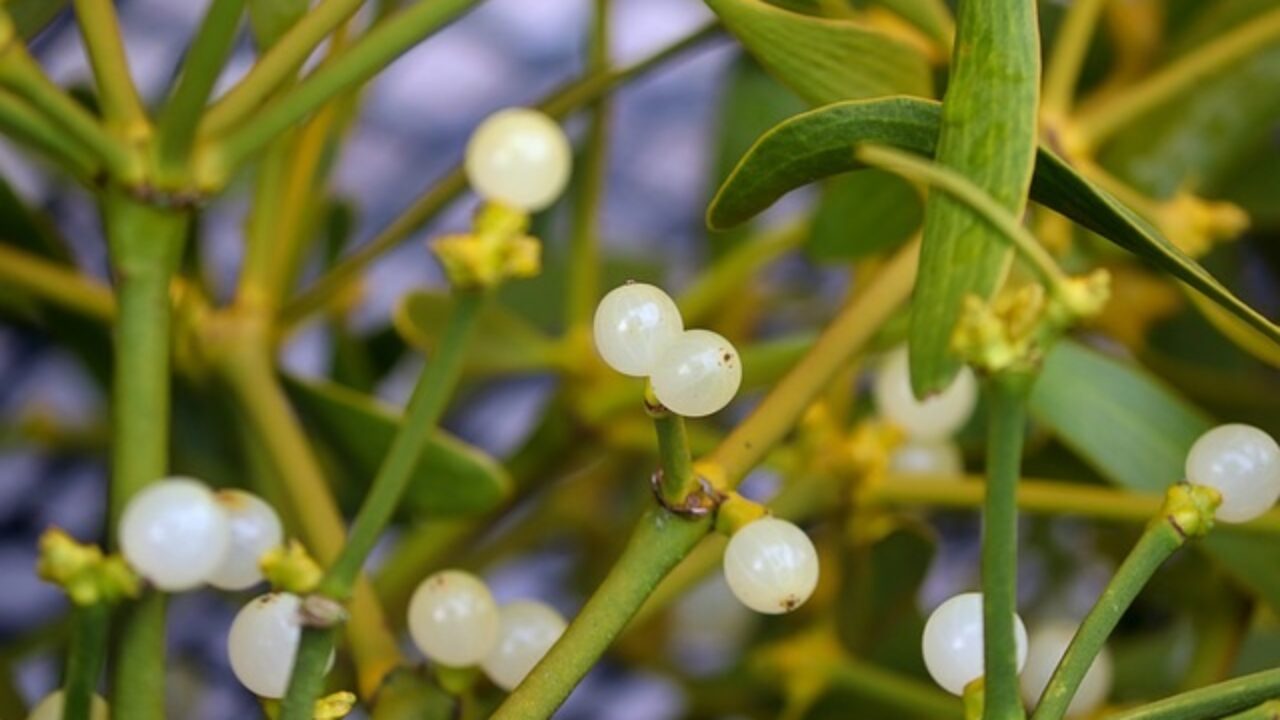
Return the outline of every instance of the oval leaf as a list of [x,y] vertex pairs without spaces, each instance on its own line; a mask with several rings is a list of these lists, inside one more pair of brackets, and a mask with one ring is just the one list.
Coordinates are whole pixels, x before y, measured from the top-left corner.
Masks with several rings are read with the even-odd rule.
[[851,21],[822,18],[791,12],[757,0],[707,0],[707,4],[720,18],[726,27],[768,71],[806,100],[817,105],[840,100],[899,94],[932,95],[932,84],[929,66],[924,56],[913,47],[886,34]]
[[[1031,417],[1052,429],[1056,435],[1107,479],[1127,489],[1162,493],[1167,486],[1183,479],[1185,455],[1197,437],[1214,425],[1209,418],[1161,383],[1140,370],[1069,341],[1061,341],[1049,352],[1030,398]],[[1230,526],[1221,526],[1199,543],[1209,555],[1246,585],[1280,609],[1280,578],[1273,571],[1275,558],[1280,551],[1280,539],[1231,532]]]
[[[400,417],[396,411],[374,398],[331,383],[286,377],[286,388],[298,411],[310,428],[322,436],[347,464],[354,480],[365,483],[374,477],[400,426]],[[412,512],[431,513],[439,515],[478,514],[492,509],[508,498],[512,490],[512,482],[505,469],[485,453],[438,429],[414,472],[404,497],[404,506]]]
[[[713,228],[731,227],[761,212],[787,192],[821,178],[861,168],[850,148],[861,143],[882,143],[929,157],[934,156],[940,122],[940,104],[917,98],[890,98],[837,103],[792,117],[760,138],[723,184],[707,210],[707,223]],[[1035,170],[1030,191],[1031,198],[1144,259],[1187,284],[1266,335],[1272,342],[1280,342],[1280,329],[1225,288],[1213,276],[1125,206],[1077,173],[1069,164],[1042,146],[1037,153]]]

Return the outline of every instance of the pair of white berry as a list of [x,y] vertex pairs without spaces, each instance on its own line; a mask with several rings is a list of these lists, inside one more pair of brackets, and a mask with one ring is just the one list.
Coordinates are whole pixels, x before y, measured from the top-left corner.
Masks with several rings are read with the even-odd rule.
[[651,285],[632,282],[614,289],[601,300],[595,314],[593,332],[597,350],[608,365],[623,375],[649,378],[655,396],[667,408],[680,415],[694,417],[710,415],[724,408],[735,396],[741,384],[742,368],[737,351],[730,342],[719,334],[706,330],[684,330],[682,316],[674,301],[662,290]]
[[121,551],[127,563],[154,586],[166,592],[189,590],[206,583],[224,590],[244,590],[264,579],[258,561],[265,552],[282,544],[283,530],[279,517],[268,504],[253,494],[237,489],[214,491],[192,478],[173,477],[148,485],[129,500],[121,517],[118,530]]
[[[940,687],[955,695],[962,695],[966,686],[984,675],[984,654],[982,593],[965,593],[951,598],[938,607],[927,620],[922,639],[922,651],[927,670]],[[1036,704],[1075,634],[1075,627],[1055,620],[1040,626],[1029,638],[1022,620],[1014,614],[1015,645],[1022,697],[1029,707]],[[1110,691],[1112,676],[1112,661],[1105,647],[1094,660],[1078,688],[1067,711],[1069,717],[1086,717],[1101,706]]]
[[445,570],[429,576],[419,584],[411,598],[408,610],[408,626],[413,641],[428,659],[445,666],[464,667],[479,665],[487,676],[499,687],[510,691],[516,687],[559,639],[567,627],[566,621],[555,609],[540,601],[522,600],[499,606],[487,586],[480,578],[461,570]]
[[968,367],[963,367],[949,386],[941,392],[923,400],[917,400],[911,388],[908,349],[904,346],[889,353],[880,366],[872,388],[878,412],[881,416],[903,430],[907,438],[891,455],[889,467],[892,472],[905,475],[957,476],[963,472],[963,458],[958,446],[950,439],[971,417],[977,402],[977,382]]

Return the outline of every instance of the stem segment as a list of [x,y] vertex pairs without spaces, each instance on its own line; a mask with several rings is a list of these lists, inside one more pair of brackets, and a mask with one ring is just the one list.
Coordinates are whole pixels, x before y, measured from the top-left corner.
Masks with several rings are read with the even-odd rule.
[[1005,720],[1024,716],[1019,691],[1015,628],[1017,574],[1017,509],[1016,498],[1026,421],[1026,401],[1032,380],[1030,376],[1008,373],[994,376],[988,386],[991,405],[987,446],[988,472],[982,531],[982,572],[984,639],[984,719]]
[[109,607],[101,602],[88,606],[76,608],[74,612],[74,628],[69,650],[64,691],[63,720],[90,720],[93,696],[102,670],[105,653],[109,613]]
[[1237,678],[1212,685],[1108,716],[1108,720],[1199,720],[1250,707],[1271,698],[1280,697],[1280,669],[1272,669]]
[[1091,611],[1086,616],[1047,685],[1032,716],[1033,720],[1058,720],[1063,717],[1081,682],[1124,613],[1158,568],[1187,540],[1169,518],[1161,516],[1150,523],[1137,543],[1116,572]]

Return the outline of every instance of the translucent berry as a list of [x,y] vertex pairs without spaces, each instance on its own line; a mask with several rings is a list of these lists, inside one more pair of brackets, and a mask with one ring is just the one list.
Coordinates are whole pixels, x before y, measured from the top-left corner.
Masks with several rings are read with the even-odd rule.
[[141,575],[162,591],[174,592],[191,589],[207,581],[221,564],[227,552],[231,539],[230,521],[210,490],[203,483],[187,478],[171,478],[147,486],[130,499],[121,517],[119,531],[121,550],[127,562]]
[[[1029,637],[1027,661],[1020,678],[1023,697],[1028,706],[1035,706],[1077,630],[1073,624],[1053,622],[1038,627]],[[1110,692],[1112,680],[1112,663],[1109,651],[1104,647],[1097,656],[1084,677],[1066,712],[1067,717],[1089,717],[1104,704]]]
[[653,372],[660,354],[683,333],[683,321],[675,302],[658,287],[642,283],[628,283],[612,290],[599,302],[594,319],[594,339],[598,351],[607,364],[622,374],[639,377],[648,376]]
[[735,396],[741,384],[742,368],[740,359],[734,346],[719,334],[705,330],[690,330],[684,332],[661,353],[650,378],[654,394],[663,405],[677,414],[690,417],[706,416],[723,409]]
[[1213,428],[1198,438],[1189,451],[1185,464],[1186,479],[1194,484],[1212,487],[1221,493],[1222,501],[1216,512],[1215,518],[1227,522],[1244,522],[1262,515],[1274,505],[1280,495],[1280,447],[1270,435],[1258,428],[1242,424],[1227,424]]
[[[64,690],[56,690],[42,699],[31,711],[28,720],[62,720],[64,705]],[[91,698],[89,720],[109,720],[109,707],[105,699],[95,693]]]
[[572,161],[572,153],[569,141],[559,124],[541,112],[524,108],[508,108],[492,114],[479,125],[472,135],[466,148],[465,169],[470,185],[481,197],[528,211],[537,211],[550,205],[561,195],[569,179]]
[[558,640],[567,626],[566,621],[555,609],[543,603],[534,601],[517,601],[503,606],[499,611],[500,622],[497,642],[482,663],[482,669],[495,684],[507,691],[515,688]]
[[[282,698],[287,690],[302,632],[299,597],[289,593],[268,593],[252,600],[241,608],[234,619],[228,635],[227,646],[231,667],[237,679],[250,691],[263,698]],[[331,653],[329,660],[330,668],[334,660]]]
[[921,401],[916,399],[911,389],[907,348],[901,347],[890,353],[881,364],[874,385],[875,402],[881,416],[899,426],[912,438],[924,440],[935,440],[948,438],[965,425],[972,414],[977,401],[977,388],[973,373],[966,367],[961,369],[952,384],[940,393]]
[[[984,667],[982,593],[965,593],[948,599],[934,611],[927,621],[922,638],[923,657],[928,671],[938,685],[952,694],[961,695],[968,684],[982,676]],[[1027,633],[1021,619],[1015,614],[1015,638],[1018,669],[1022,668],[1026,661],[1027,651]]]
[[258,561],[265,552],[283,544],[283,531],[280,519],[272,507],[257,496],[241,490],[232,489],[216,492],[215,497],[230,520],[231,541],[225,558],[207,582],[215,587],[227,590],[242,590],[248,588],[264,580]]
[[963,457],[958,445],[948,440],[924,440],[910,439],[893,450],[889,462],[889,472],[904,475],[939,476],[952,477],[962,475],[964,471]]
[[408,610],[408,624],[412,640],[427,658],[446,666],[463,667],[476,665],[485,659],[493,649],[498,638],[500,621],[498,608],[486,584],[470,573],[456,570],[445,570],[432,575],[421,582],[411,598]]
[[783,614],[796,609],[808,599],[816,587],[819,575],[819,564],[816,550],[807,535],[794,524],[772,517],[765,517],[746,525],[733,534],[725,550],[723,564],[725,578],[734,595],[746,606],[758,612],[769,614]]

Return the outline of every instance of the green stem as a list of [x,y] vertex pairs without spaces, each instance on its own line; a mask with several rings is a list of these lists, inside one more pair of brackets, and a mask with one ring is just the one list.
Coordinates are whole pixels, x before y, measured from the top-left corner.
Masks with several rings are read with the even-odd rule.
[[111,0],[75,0],[74,5],[80,30],[94,75],[102,106],[103,115],[110,124],[120,130],[125,137],[136,137],[146,131],[148,120],[130,74],[118,20]]
[[1000,374],[992,378],[988,385],[990,404],[987,453],[987,482],[982,525],[982,575],[984,642],[984,718],[991,720],[1007,720],[1024,716],[1019,690],[1015,629],[1017,590],[1017,512],[1016,495],[1019,478],[1026,422],[1026,403],[1033,377],[1016,374]]
[[1216,717],[1252,706],[1270,699],[1280,696],[1280,669],[1271,669],[1208,686],[1107,716],[1107,720],[1199,720]]
[[1136,85],[1107,98],[1106,102],[1090,108],[1079,115],[1076,122],[1076,130],[1085,147],[1097,147],[1121,129],[1133,121],[1184,93],[1192,90],[1210,76],[1262,49],[1280,41],[1280,8],[1250,19],[1162,69]]
[[1222,720],[1275,720],[1280,717],[1280,700],[1273,700],[1261,704],[1249,709],[1222,718]]
[[116,314],[116,301],[110,288],[97,281],[70,268],[54,263],[11,246],[0,244],[0,282],[28,293],[38,298],[87,317],[105,322],[111,322]]
[[244,8],[245,0],[213,0],[209,5],[199,30],[186,56],[181,75],[158,123],[157,150],[161,167],[174,173],[185,167],[206,102],[231,51]]
[[[486,295],[475,291],[457,294],[455,308],[441,339],[438,352],[428,363],[407,406],[404,419],[352,524],[348,539],[316,592],[340,601],[347,598],[363,564],[390,520],[442,414],[459,378],[463,359]],[[309,720],[312,707],[319,693],[333,635],[329,628],[315,628],[306,630],[282,709],[281,720]]]
[[1075,0],[1068,8],[1055,40],[1044,74],[1041,107],[1041,114],[1056,117],[1062,117],[1070,110],[1078,79],[1102,8],[1106,0]]
[[[658,443],[662,475],[660,487],[664,502],[670,507],[680,507],[684,505],[687,498],[698,489],[697,478],[692,466],[691,453],[684,418],[658,405],[656,410],[651,410]],[[653,406],[646,397],[647,405]]]
[[323,0],[299,19],[258,60],[246,76],[209,110],[199,128],[200,134],[213,137],[222,135],[234,127],[249,122],[251,117],[269,97],[295,76],[306,60],[326,37],[351,17],[363,4],[362,0]]
[[847,659],[824,669],[833,685],[900,709],[914,717],[926,717],[938,720],[958,720],[964,717],[963,706],[955,698],[913,678],[885,670],[865,662]]
[[856,157],[867,165],[886,170],[945,192],[972,209],[998,231],[1028,263],[1047,287],[1057,289],[1065,282],[1065,276],[1053,258],[1012,213],[1001,205],[989,194],[957,172],[909,153],[885,146],[863,145],[854,150]]
[[0,90],[0,131],[17,141],[25,148],[39,150],[59,165],[78,181],[89,185],[100,170],[101,163],[94,153],[73,136],[62,129],[49,123],[44,117],[25,101],[11,93]]
[[69,650],[64,688],[64,706],[62,720],[89,720],[93,697],[101,674],[106,650],[106,640],[110,608],[101,602],[90,606],[76,608],[73,612],[74,629]]
[[[340,262],[283,308],[279,321],[286,327],[295,324],[312,312],[323,307],[355,280],[366,267],[414,233],[433,218],[468,187],[462,166],[458,164],[372,239]],[[585,105],[618,85],[643,74],[715,35],[716,26],[712,24],[700,29],[626,68],[589,75],[554,93],[537,106],[550,116],[560,118]]]
[[[108,527],[114,530],[123,508],[134,493],[167,475],[169,446],[171,314],[170,285],[182,254],[188,223],[187,215],[149,207],[115,191],[106,196],[104,209],[109,251],[117,286],[118,316],[115,330],[111,428],[112,470]],[[160,720],[163,716],[165,664],[163,597],[155,592],[125,612],[115,679],[116,716],[128,720]]]
[[[217,139],[210,159],[215,163],[208,184],[221,185],[239,165],[261,150],[267,143],[342,92],[368,80],[403,53],[475,5],[478,0],[433,0],[428,2],[418,2],[380,22],[344,51],[255,114],[252,122],[241,123]],[[288,40],[287,36],[274,46],[279,47]]]
[[1035,709],[1032,720],[1058,720],[1063,717],[1081,682],[1108,638],[1132,602],[1162,564],[1185,543],[1186,538],[1167,517],[1161,516],[1150,523],[1081,624],[1045,689]]
[[539,663],[522,684],[511,693],[492,716],[490,720],[536,720],[550,717],[627,624],[657,585],[710,530],[710,519],[691,521],[682,519],[660,508],[652,508],[641,520],[623,552],[604,580],[557,643]]
[[110,134],[94,117],[48,78],[21,45],[0,49],[0,84],[25,100],[55,126],[72,137],[91,152],[116,179],[124,183],[137,183],[141,177],[141,166],[133,156],[129,148]]
[[[588,107],[590,118],[579,167],[576,172],[579,189],[575,199],[573,224],[569,247],[569,271],[566,328],[586,330],[590,325],[600,294],[599,212],[603,194],[608,154],[608,103],[603,95]],[[588,51],[587,74],[595,74],[608,72],[609,16],[609,0],[595,0],[593,22]]]

